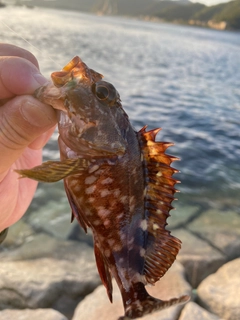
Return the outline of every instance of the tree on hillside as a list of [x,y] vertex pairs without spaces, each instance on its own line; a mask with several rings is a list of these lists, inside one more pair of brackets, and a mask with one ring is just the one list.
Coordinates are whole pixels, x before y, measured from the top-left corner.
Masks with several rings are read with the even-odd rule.
[[190,20],[195,13],[199,11],[203,8],[205,7],[205,5],[198,3],[193,3],[184,5],[180,4],[178,4],[175,2],[172,6],[161,11],[156,15],[161,18],[169,21],[178,20],[186,21]]
[[240,29],[240,0],[234,0],[236,1],[229,2],[227,6],[224,7],[222,11],[214,15],[214,20],[219,21],[225,21],[228,23],[228,27],[231,29]]
[[202,8],[199,12],[196,12],[192,18],[195,20],[199,20],[207,22],[207,21],[212,20],[213,16],[218,13],[221,12],[224,7],[225,4],[218,4],[220,5],[215,5],[210,7],[206,7]]

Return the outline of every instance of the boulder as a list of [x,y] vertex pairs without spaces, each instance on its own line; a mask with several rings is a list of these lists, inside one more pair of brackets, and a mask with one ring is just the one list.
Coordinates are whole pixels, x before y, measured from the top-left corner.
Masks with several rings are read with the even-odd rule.
[[222,265],[226,262],[226,257],[220,252],[214,248],[205,241],[197,237],[188,231],[184,229],[177,229],[171,233],[182,241],[182,247],[176,259],[181,263],[182,263],[185,268],[188,280],[195,289],[201,281],[210,274],[214,272]]
[[33,240],[14,250],[0,253],[0,309],[13,308],[46,308],[53,307],[68,315],[72,313],[77,303],[96,288],[100,283],[92,248],[82,243],[70,241],[57,240],[45,235],[37,235]]
[[29,259],[44,258],[49,257],[64,260],[73,261],[77,258],[81,257],[86,260],[94,262],[93,253],[93,248],[83,243],[75,241],[69,241],[53,238],[53,237],[43,233],[39,233],[28,237],[27,241],[26,241],[20,246],[16,248],[9,250],[5,250],[0,253],[0,260],[3,261],[25,260]]
[[99,279],[96,270],[95,264],[91,261],[85,261],[81,259],[75,259],[74,263],[71,261],[58,260],[51,258],[42,258],[40,259],[21,261],[1,261],[0,268],[0,309],[11,308],[42,308],[51,306],[64,295],[74,298],[82,298],[87,294],[94,290],[99,283]]
[[217,272],[209,276],[204,280],[202,281],[197,290],[199,303],[206,309],[211,312],[226,320],[239,320],[240,318],[240,258],[239,258],[227,263],[220,268]]
[[210,313],[201,307],[197,304],[193,302],[188,302],[184,307],[178,320],[222,320],[219,317],[211,313]]
[[[97,320],[116,319],[124,314],[121,295],[119,289],[114,280],[113,285],[113,304],[110,303],[107,296],[105,287],[101,285],[94,292],[89,295],[80,303],[76,309],[72,320],[86,319]],[[147,291],[153,296],[162,300],[166,300],[183,295],[191,295],[191,286],[186,282],[183,267],[180,263],[176,262],[173,265],[163,278],[153,286],[147,287]],[[177,320],[180,312],[184,305],[177,305],[151,314],[144,317],[144,320]]]
[[228,211],[208,210],[202,214],[192,222],[188,225],[188,229],[198,235],[202,238],[207,240],[207,242],[211,244],[216,248],[217,248],[227,256],[228,260],[231,260],[239,257],[240,249],[240,216],[236,213],[232,211]]
[[67,318],[62,314],[55,310],[51,309],[39,309],[33,310],[29,309],[17,310],[5,309],[7,310],[0,311],[0,319],[3,320],[54,320],[67,320]]

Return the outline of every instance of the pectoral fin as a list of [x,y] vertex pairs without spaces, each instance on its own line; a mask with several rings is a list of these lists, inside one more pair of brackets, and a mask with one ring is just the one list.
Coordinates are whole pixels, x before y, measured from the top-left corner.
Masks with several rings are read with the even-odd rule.
[[61,161],[49,161],[45,162],[41,165],[35,167],[31,169],[15,170],[16,172],[20,174],[20,178],[25,178],[25,177],[42,182],[56,182],[70,175],[78,174],[84,171],[89,165],[88,160],[80,158],[76,158],[72,159],[68,159]]

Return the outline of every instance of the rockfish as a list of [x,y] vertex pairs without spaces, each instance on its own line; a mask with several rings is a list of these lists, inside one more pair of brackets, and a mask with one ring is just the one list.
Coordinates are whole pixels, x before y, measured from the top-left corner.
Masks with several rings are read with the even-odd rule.
[[171,177],[177,170],[169,166],[176,158],[166,154],[165,150],[173,143],[161,142],[156,142],[155,138],[160,129],[146,131],[146,125],[137,133],[133,128],[126,113],[122,107],[119,94],[113,85],[102,80],[103,76],[88,67],[79,57],[74,57],[61,71],[52,73],[52,82],[38,89],[35,94],[37,99],[58,109],[59,145],[61,161],[49,161],[29,170],[18,170],[22,177],[26,177],[45,182],[53,182],[63,179],[66,192],[72,211],[72,217],[76,218],[83,229],[87,232],[87,228],[91,228],[94,239],[94,250],[99,274],[109,297],[112,302],[112,277],[114,277],[121,292],[125,313],[120,319],[133,319],[178,303],[186,302],[190,297],[184,296],[167,301],[163,301],[150,296],[144,286],[148,284],[153,284],[161,278],[173,263],[181,246],[181,241],[173,236],[165,228],[169,212],[172,208],[171,203],[174,198],[176,180]]

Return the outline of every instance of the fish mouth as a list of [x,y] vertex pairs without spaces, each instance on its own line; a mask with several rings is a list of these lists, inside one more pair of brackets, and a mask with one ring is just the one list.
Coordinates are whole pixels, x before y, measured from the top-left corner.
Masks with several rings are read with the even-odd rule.
[[103,75],[91,69],[82,61],[80,57],[76,56],[69,62],[69,63],[65,65],[61,71],[57,71],[52,73],[51,76],[53,82],[56,87],[61,87],[67,84],[69,88],[70,87],[77,85],[79,83],[84,84],[89,86],[103,78]]
[[[82,61],[80,57],[76,56],[65,66],[64,66],[62,70],[51,73],[52,84],[46,85],[42,92],[38,92],[37,97],[40,98],[45,97],[41,100],[45,100],[45,102],[52,102],[48,104],[50,104],[56,109],[60,110],[66,113],[70,116],[75,114],[75,110],[71,107],[71,103],[68,105],[66,105],[66,100],[64,99],[69,91],[77,86],[84,88],[88,88],[92,86],[92,84],[102,79],[104,76],[91,69]],[[86,123],[85,115],[83,115],[82,120]],[[80,110],[77,111],[80,112]]]
[[76,56],[60,71],[54,72],[51,74],[52,82],[45,85],[37,89],[34,94],[36,98],[44,103],[52,105],[56,109],[67,112],[68,108],[64,104],[64,98],[69,90],[73,89],[79,84],[83,87],[90,87],[94,83],[101,80],[104,76],[91,69],[77,56]]

